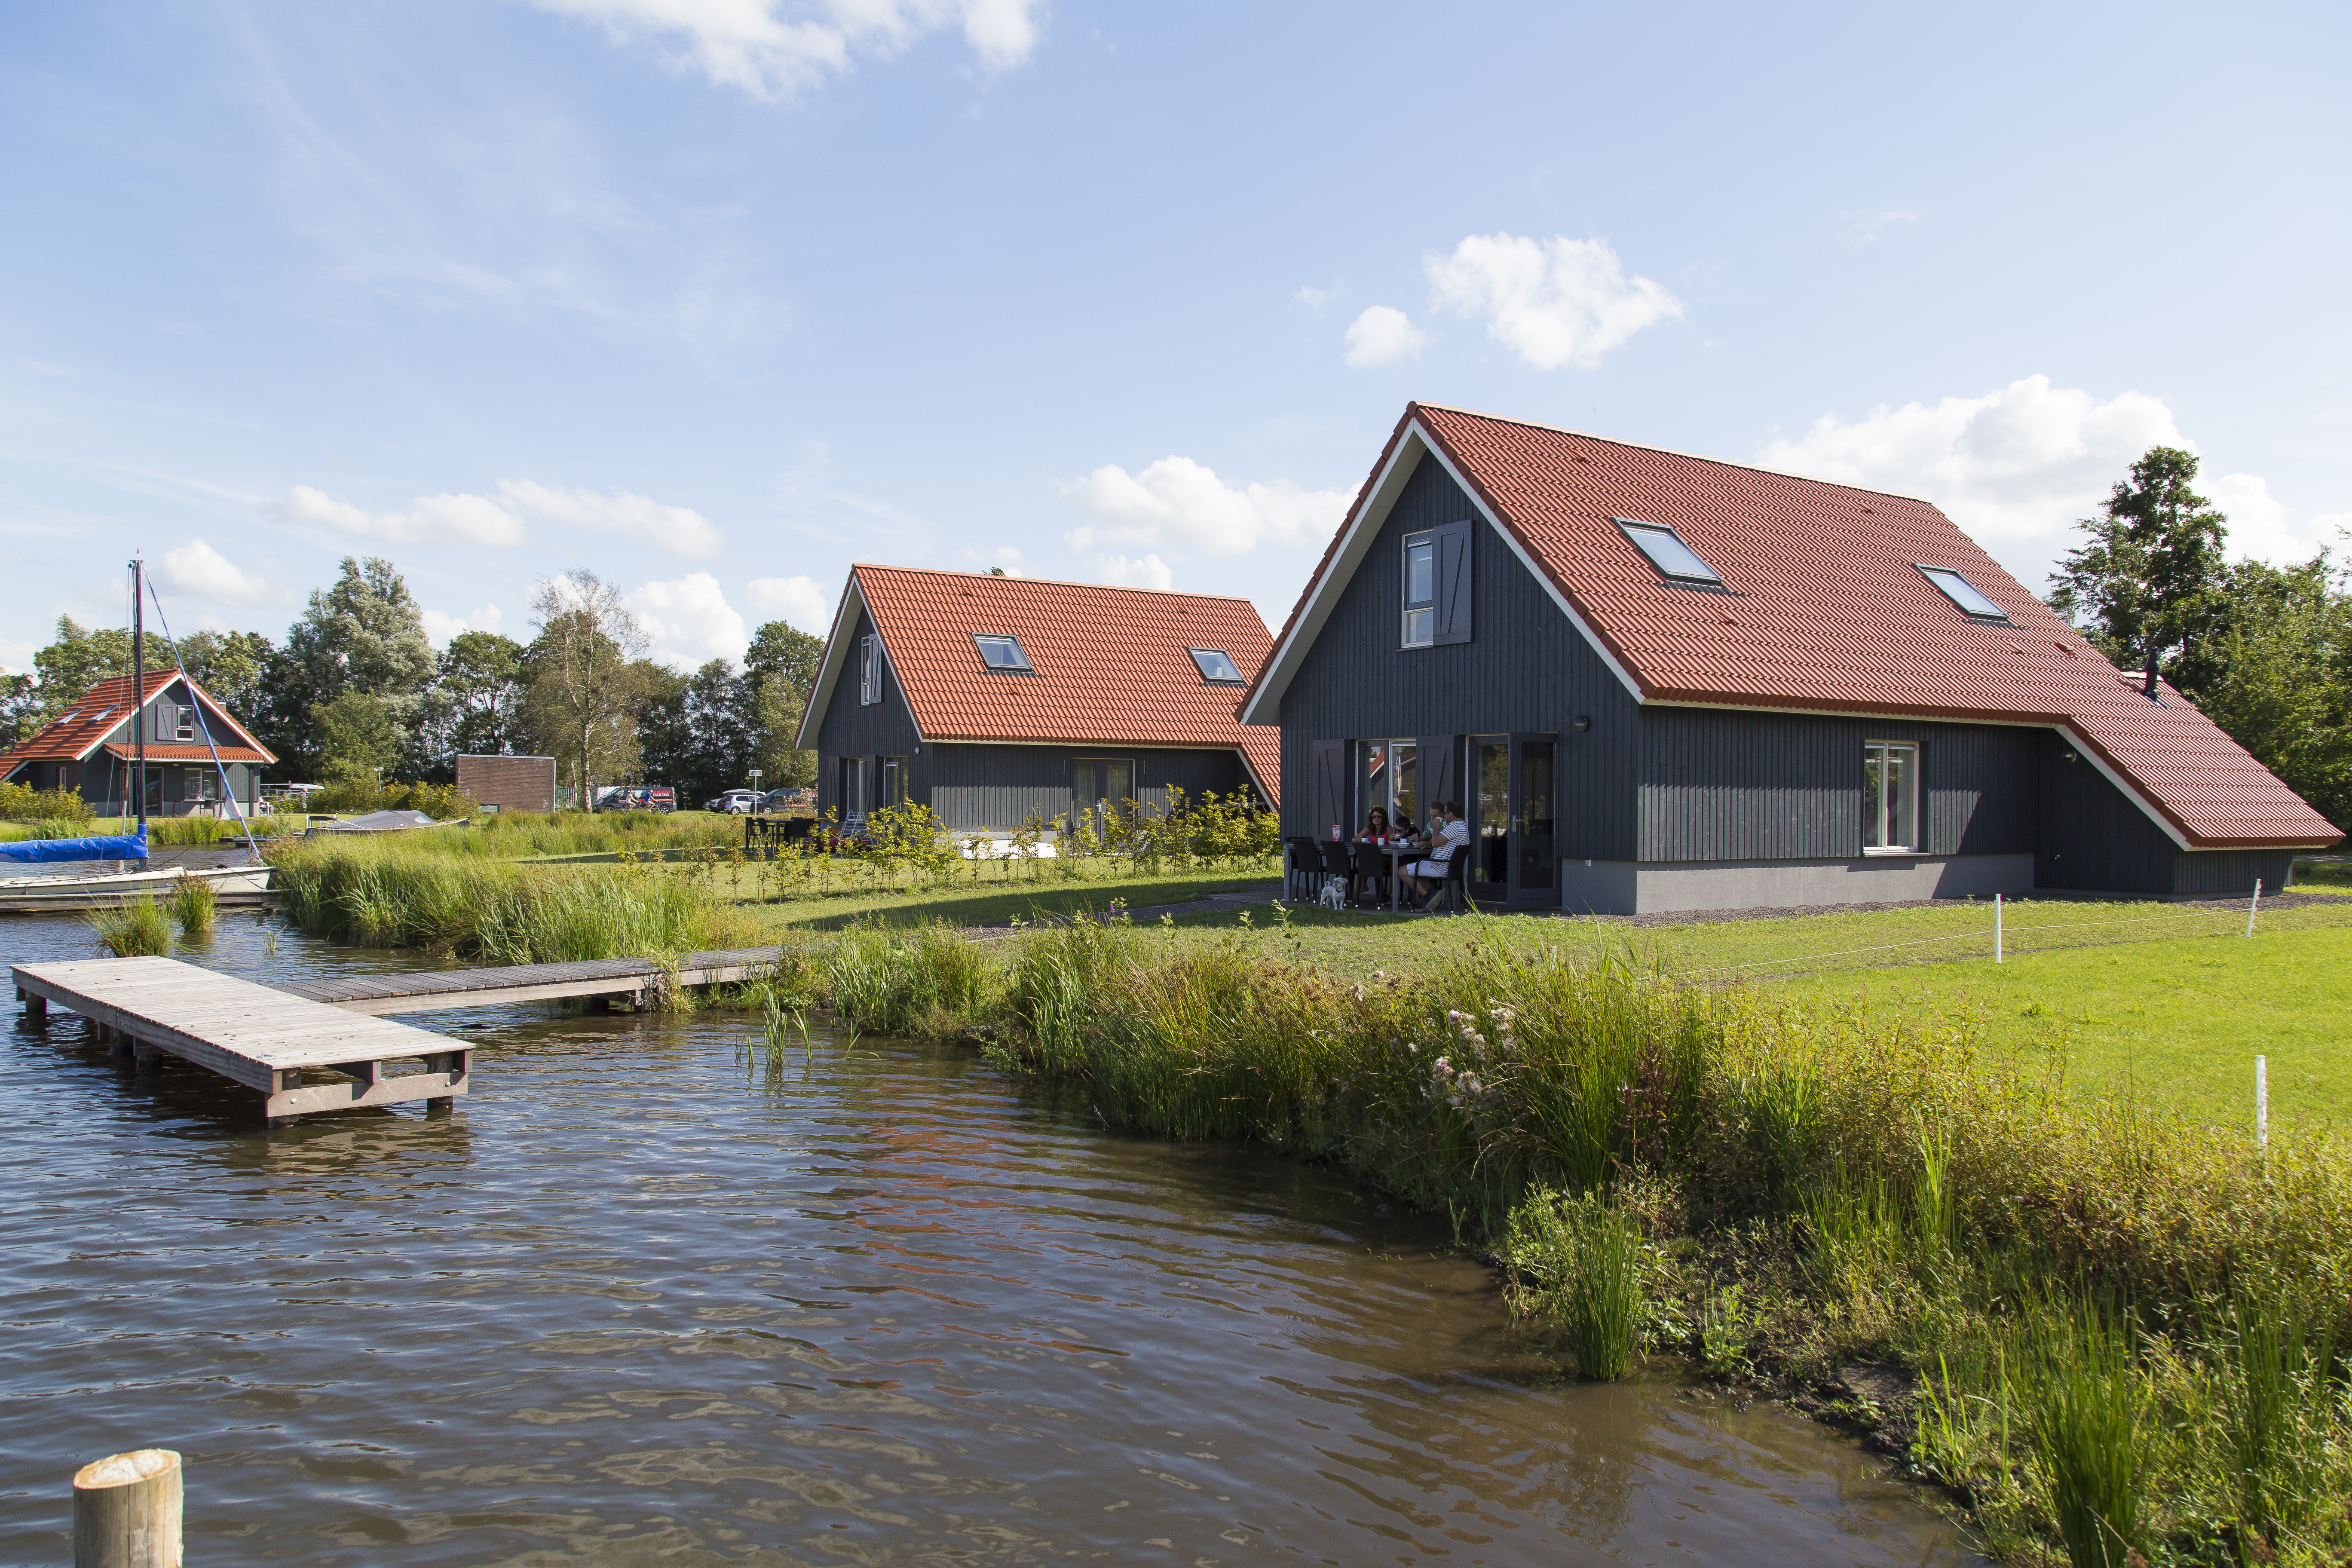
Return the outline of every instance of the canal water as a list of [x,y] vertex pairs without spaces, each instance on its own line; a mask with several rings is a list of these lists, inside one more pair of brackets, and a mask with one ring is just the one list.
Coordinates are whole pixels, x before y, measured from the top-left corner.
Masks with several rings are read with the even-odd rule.
[[[1485,1269],[1448,1251],[1444,1224],[1388,1205],[1327,1173],[1245,1148],[1181,1146],[1108,1135],[1079,1109],[1044,1107],[965,1050],[892,1041],[825,1042],[772,1083],[740,1060],[751,1029],[731,1016],[562,1016],[547,1006],[422,1018],[476,1044],[475,1090],[453,1117],[363,1111],[264,1132],[248,1093],[179,1063],[144,1078],[111,1063],[71,1017],[0,1028],[0,1563],[68,1563],[70,1473],[91,1457],[151,1445],[185,1455],[190,1563],[361,1564],[1338,1563],[1972,1563],[1957,1535],[1847,1444],[1780,1412],[1690,1400],[1671,1378],[1581,1386],[1511,1328]],[[236,920],[177,956],[264,980],[408,963]],[[0,956],[15,963],[90,953],[80,921],[51,916],[0,923]]]

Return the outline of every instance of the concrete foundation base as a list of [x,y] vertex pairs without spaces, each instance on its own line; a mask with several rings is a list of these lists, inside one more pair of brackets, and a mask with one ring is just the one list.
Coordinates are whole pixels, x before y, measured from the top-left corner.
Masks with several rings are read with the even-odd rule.
[[1895,902],[1939,898],[2015,896],[2033,890],[2034,863],[2032,855],[1871,857],[1853,859],[1646,863],[1563,861],[1560,866],[1561,905],[1567,911],[1615,914]]

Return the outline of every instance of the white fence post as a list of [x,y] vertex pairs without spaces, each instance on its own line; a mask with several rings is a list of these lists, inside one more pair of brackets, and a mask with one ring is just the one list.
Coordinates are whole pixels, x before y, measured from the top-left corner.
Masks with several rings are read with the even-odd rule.
[[1995,928],[1994,932],[1995,943],[1994,961],[1997,964],[2003,962],[2003,909],[2002,895],[1995,893]]
[[2267,1150],[2267,1088],[2266,1056],[2258,1055],[2255,1058],[2255,1121],[2258,1147]]
[[2250,900],[2249,914],[2246,934],[2250,939],[2255,933],[2255,920],[2263,888],[2263,882],[2259,878],[2255,884],[2252,895]]

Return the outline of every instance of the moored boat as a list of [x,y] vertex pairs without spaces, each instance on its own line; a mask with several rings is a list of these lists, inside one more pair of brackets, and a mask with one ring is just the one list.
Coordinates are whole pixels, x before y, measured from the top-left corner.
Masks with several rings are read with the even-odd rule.
[[55,874],[0,879],[0,914],[68,912],[117,907],[128,900],[150,896],[167,899],[184,875],[211,884],[223,905],[252,905],[268,901],[270,868],[265,865],[226,867],[145,868],[84,875]]

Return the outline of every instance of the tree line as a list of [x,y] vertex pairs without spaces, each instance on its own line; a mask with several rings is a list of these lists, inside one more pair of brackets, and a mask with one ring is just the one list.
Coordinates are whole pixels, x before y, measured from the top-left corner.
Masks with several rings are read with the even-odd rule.
[[[650,639],[614,588],[583,569],[542,583],[532,603],[536,636],[528,645],[492,632],[461,632],[436,654],[425,632],[421,609],[393,563],[345,557],[333,584],[313,592],[281,644],[255,632],[191,632],[178,640],[181,663],[279,759],[273,778],[329,784],[382,778],[452,783],[458,754],[543,754],[557,757],[562,784],[647,782],[673,784],[686,805],[744,784],[756,767],[763,788],[805,786],[815,780],[816,754],[790,745],[822,658],[824,642],[780,621],[760,626],[741,665],[719,658],[682,673],[649,658]],[[33,673],[0,678],[0,737],[13,746],[60,716],[95,681],[131,671],[131,637],[124,627],[90,628],[60,616],[53,641],[36,655]],[[172,654],[151,627],[148,667],[169,667]]]

